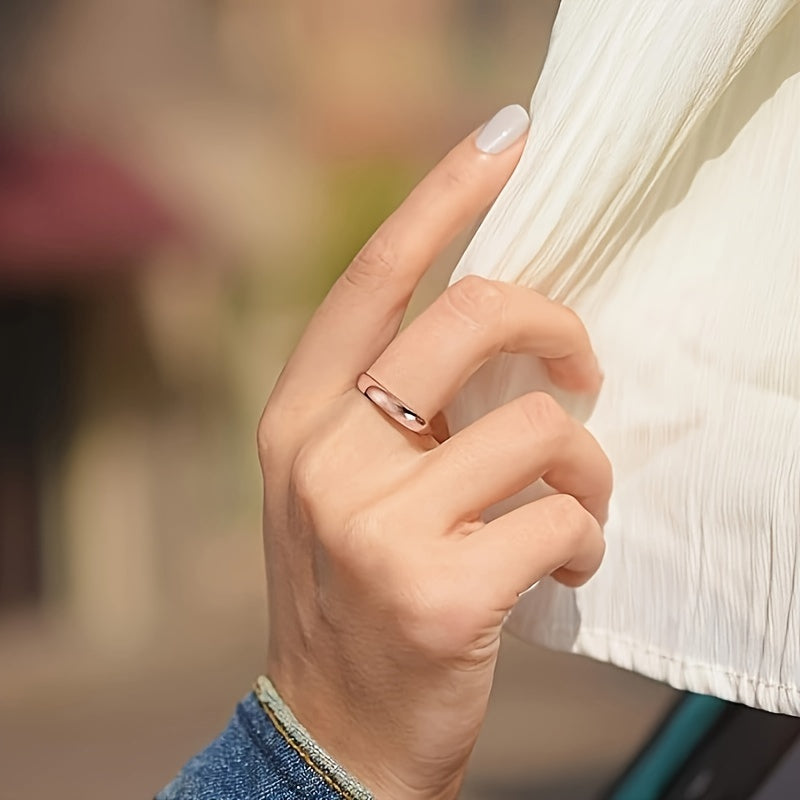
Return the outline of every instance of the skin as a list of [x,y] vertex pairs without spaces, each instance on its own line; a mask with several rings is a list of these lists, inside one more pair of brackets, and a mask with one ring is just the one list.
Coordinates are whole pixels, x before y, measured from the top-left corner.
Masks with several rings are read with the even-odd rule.
[[[329,291],[282,373],[261,419],[257,438],[264,480],[264,533],[271,619],[268,674],[294,713],[322,747],[380,798],[456,798],[487,708],[504,620],[524,590],[547,574],[572,587],[585,582],[598,568],[604,551],[603,530],[612,483],[610,464],[596,441],[547,394],[535,393],[518,398],[442,441],[403,430],[354,387],[359,373],[367,371],[428,420],[439,414],[477,368],[498,351],[525,352],[543,359],[555,384],[572,390],[595,393],[602,380],[585,328],[574,313],[528,289],[471,277],[454,284],[400,334],[398,329],[412,291],[437,254],[493,201],[520,158],[523,138],[496,156],[478,151],[473,132],[440,162],[373,236]],[[485,509],[542,477],[555,492],[486,523]]]

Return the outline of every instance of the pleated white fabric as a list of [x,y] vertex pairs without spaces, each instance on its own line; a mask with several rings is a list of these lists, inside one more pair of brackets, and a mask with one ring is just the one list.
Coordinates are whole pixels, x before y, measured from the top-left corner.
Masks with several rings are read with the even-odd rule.
[[[800,715],[800,7],[792,0],[674,0],[668,3],[632,3],[619,0],[562,0],[546,63],[531,103],[532,129],[519,166],[463,256],[452,279],[471,273],[529,285],[571,305],[586,322],[607,378],[587,425],[608,452],[615,470],[615,492],[606,532],[607,554],[599,574],[583,588],[571,590],[546,579],[524,596],[508,624],[522,638],[609,661],[683,688],[782,713]],[[592,400],[555,392],[534,358],[506,355],[490,363],[471,381],[447,415],[454,430],[523,392],[540,389],[553,392],[573,414],[586,419]],[[546,490],[539,485],[511,500],[515,505]]]

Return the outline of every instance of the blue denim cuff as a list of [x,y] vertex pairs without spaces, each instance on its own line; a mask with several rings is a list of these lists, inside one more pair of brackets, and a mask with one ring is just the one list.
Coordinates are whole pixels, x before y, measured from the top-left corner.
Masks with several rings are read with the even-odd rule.
[[286,705],[269,679],[263,675],[256,680],[255,693],[264,711],[287,742],[307,764],[321,776],[323,780],[341,796],[350,800],[374,800],[373,795],[361,784],[347,772],[321,748],[295,717],[290,708]]
[[242,700],[227,727],[206,749],[189,761],[178,776],[156,796],[156,800],[295,800],[300,797],[309,800],[373,800],[373,796],[320,748],[308,733],[297,721],[266,678],[259,678],[255,691]]

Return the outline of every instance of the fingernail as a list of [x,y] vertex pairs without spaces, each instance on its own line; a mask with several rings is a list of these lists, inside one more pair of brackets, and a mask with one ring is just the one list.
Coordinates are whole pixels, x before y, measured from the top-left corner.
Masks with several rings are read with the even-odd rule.
[[500,109],[484,126],[476,137],[475,143],[478,149],[485,153],[492,154],[497,154],[505,150],[521,137],[529,129],[530,121],[528,113],[521,105],[513,104]]

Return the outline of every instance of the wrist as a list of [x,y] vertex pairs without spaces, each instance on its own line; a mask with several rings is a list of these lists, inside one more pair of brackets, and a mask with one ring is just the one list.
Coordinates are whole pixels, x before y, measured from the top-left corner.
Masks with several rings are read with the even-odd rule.
[[325,782],[338,795],[349,800],[375,800],[375,795],[328,753],[299,721],[270,680],[264,676],[260,676],[255,683],[254,692],[264,713],[269,719],[275,729],[299,758]]
[[[406,706],[408,718],[387,725],[387,714],[376,708],[368,713],[343,700],[344,692],[335,691],[330,680],[324,680],[305,663],[291,670],[282,670],[280,665],[270,658],[269,671],[276,694],[311,741],[342,773],[361,786],[376,800],[453,800],[457,798],[465,774],[471,746],[467,748],[457,763],[442,764],[433,753],[423,753],[423,759],[415,758],[403,743],[413,725],[411,721],[418,711],[410,700]],[[381,718],[380,730],[373,724],[377,716]]]

